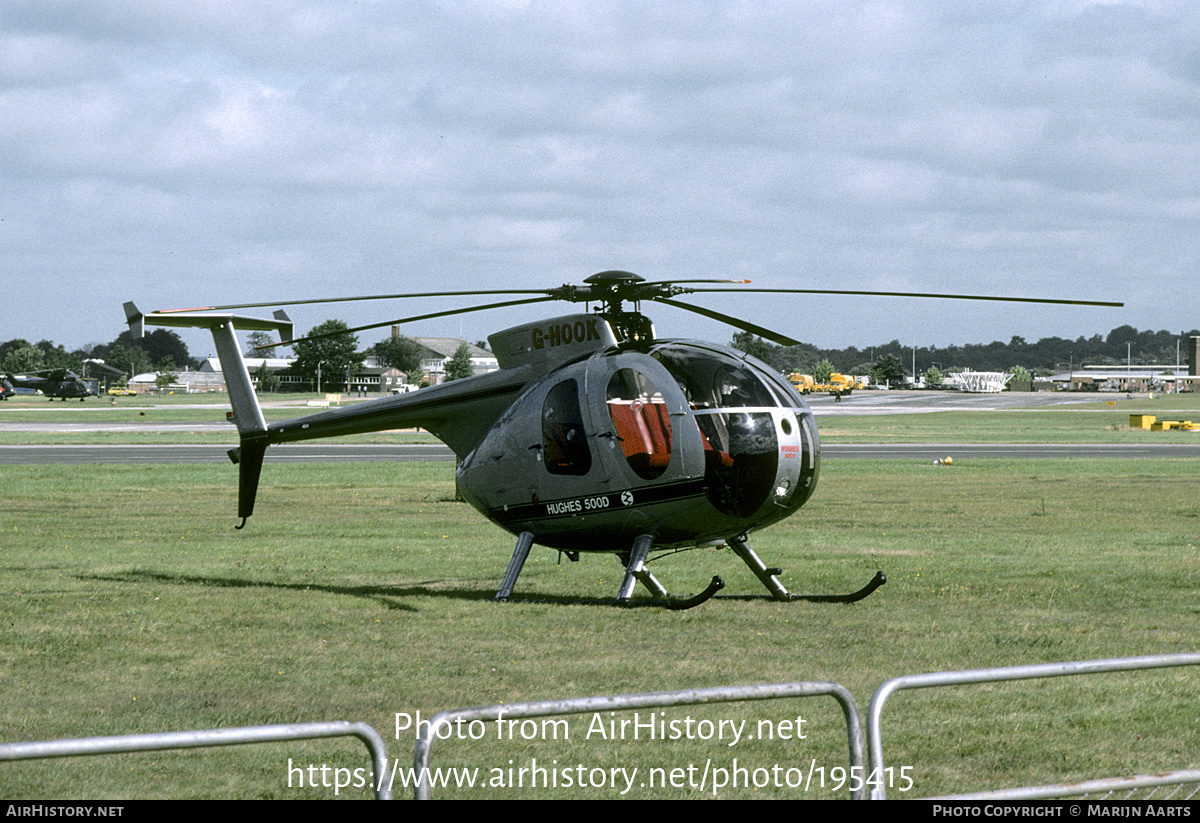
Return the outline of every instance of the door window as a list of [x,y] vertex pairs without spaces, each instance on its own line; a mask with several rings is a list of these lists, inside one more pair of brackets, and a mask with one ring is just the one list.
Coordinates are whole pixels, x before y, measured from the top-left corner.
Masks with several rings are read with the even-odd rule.
[[586,475],[591,468],[592,458],[585,433],[576,380],[568,379],[559,383],[548,392],[542,408],[543,452],[546,469],[552,474],[567,475]]
[[643,479],[656,479],[666,471],[671,459],[672,441],[671,421],[662,394],[647,377],[634,369],[624,368],[614,373],[607,386],[607,404],[614,429],[627,462],[636,474]]

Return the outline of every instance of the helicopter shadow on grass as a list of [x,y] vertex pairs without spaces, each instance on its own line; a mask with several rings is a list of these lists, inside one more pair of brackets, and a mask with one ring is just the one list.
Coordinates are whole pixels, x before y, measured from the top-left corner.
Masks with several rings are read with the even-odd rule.
[[[398,601],[413,598],[435,598],[484,602],[494,602],[494,591],[488,590],[448,589],[438,588],[444,581],[430,581],[406,586],[353,585],[289,582],[275,582],[244,578],[165,573],[139,569],[123,573],[104,575],[76,575],[79,580],[115,583],[155,583],[169,585],[223,588],[255,588],[285,591],[313,591],[336,595],[357,597],[373,601],[390,610],[420,612],[418,607]],[[543,596],[511,597],[508,602],[514,604],[546,604],[614,607],[612,597],[578,597],[547,595]],[[657,604],[652,600],[635,600],[629,602],[625,607],[653,606]],[[502,608],[504,604],[496,603],[495,608]]]

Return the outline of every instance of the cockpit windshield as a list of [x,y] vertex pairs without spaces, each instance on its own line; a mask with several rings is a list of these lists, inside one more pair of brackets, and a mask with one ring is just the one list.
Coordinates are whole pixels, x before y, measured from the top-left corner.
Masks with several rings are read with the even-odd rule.
[[704,350],[694,345],[682,346],[667,343],[656,347],[649,353],[667,368],[682,389],[691,408],[695,410],[774,407],[793,407],[797,405],[780,378],[749,363],[714,349]]
[[649,351],[670,373],[684,394],[702,439],[709,499],[718,510],[734,516],[745,517],[758,510],[774,493],[779,462],[781,432],[789,438],[793,433],[795,416],[782,410],[799,408],[802,404],[781,378],[758,365],[715,348],[664,343]]

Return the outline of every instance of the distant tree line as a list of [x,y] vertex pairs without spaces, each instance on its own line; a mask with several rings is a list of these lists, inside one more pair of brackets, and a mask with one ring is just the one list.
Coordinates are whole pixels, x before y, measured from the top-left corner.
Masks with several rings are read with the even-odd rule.
[[[202,360],[191,357],[186,345],[176,332],[161,328],[146,332],[143,338],[135,338],[127,329],[110,343],[91,343],[70,351],[46,339],[34,344],[20,337],[0,343],[0,371],[22,373],[67,367],[80,374],[84,373],[86,360],[100,360],[130,376],[150,372],[169,374],[202,367]],[[293,371],[314,380],[320,367],[323,384],[334,385],[344,382],[345,371],[358,369],[367,355],[376,354],[389,365],[410,373],[418,372],[420,360],[420,346],[407,338],[390,338],[360,353],[356,336],[345,333],[348,327],[342,320],[329,320],[310,330],[307,335],[332,334],[336,336],[296,344]],[[282,356],[278,348],[270,347],[272,336],[264,332],[253,332],[248,336],[245,355],[254,358]],[[269,370],[260,370],[268,388],[278,385],[278,378],[272,379]]]
[[164,329],[158,329],[140,338],[134,338],[130,331],[123,332],[112,342],[104,344],[89,344],[70,351],[48,340],[31,343],[25,339],[17,338],[0,343],[0,370],[17,373],[68,367],[81,375],[85,369],[85,361],[92,359],[102,360],[108,365],[126,372],[131,375],[150,371],[171,372],[197,368],[201,364],[189,355],[186,345],[175,332]]
[[[1133,365],[1175,365],[1177,348],[1182,362],[1186,362],[1187,338],[1200,334],[1200,330],[1175,332],[1163,331],[1140,331],[1128,324],[1113,329],[1107,336],[1080,337],[1074,340],[1050,336],[1033,343],[1015,335],[1007,342],[941,347],[916,347],[917,369],[922,373],[933,366],[941,374],[963,370],[1007,372],[1019,367],[1034,375],[1044,375],[1086,365],[1124,365],[1128,354]],[[786,347],[772,344],[747,332],[733,335],[732,346],[758,357],[785,374],[795,372],[814,374],[821,371],[835,371],[850,374],[872,374],[885,364],[887,371],[911,371],[913,348],[897,340],[865,348],[823,349],[808,344]]]
[[[917,369],[922,373],[933,367],[938,375],[966,369],[977,371],[1011,371],[1019,367],[1036,376],[1086,365],[1124,365],[1128,353],[1134,365],[1174,365],[1177,349],[1185,359],[1186,340],[1200,331],[1142,331],[1125,324],[1107,334],[1071,340],[1052,336],[1031,343],[1016,335],[1006,342],[916,348]],[[17,337],[0,344],[0,370],[17,373],[66,367],[82,374],[85,360],[98,359],[131,375],[152,371],[171,372],[200,368],[201,361],[192,358],[178,333],[158,328],[137,339],[127,330],[108,344],[89,344],[71,351],[46,339],[35,343]],[[732,346],[758,357],[783,373],[827,374],[833,372],[898,376],[910,370],[914,349],[897,340],[864,348],[824,349],[808,344],[786,347],[772,344],[746,331],[733,334]],[[389,338],[359,354],[357,337],[348,334],[296,346],[297,371],[316,373],[318,363],[330,381],[343,379],[346,368],[358,368],[366,354],[376,354],[387,364],[412,374],[419,369],[419,347],[408,338]],[[308,334],[344,331],[347,325],[333,319],[311,330]],[[470,363],[465,346],[456,359]],[[253,352],[256,357],[270,352]]]

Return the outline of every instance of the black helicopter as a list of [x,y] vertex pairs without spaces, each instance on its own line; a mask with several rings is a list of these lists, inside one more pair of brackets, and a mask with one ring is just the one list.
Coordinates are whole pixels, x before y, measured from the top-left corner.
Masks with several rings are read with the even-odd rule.
[[[790,516],[812,496],[819,474],[819,439],[812,412],[790,384],[766,364],[737,350],[709,343],[657,338],[650,320],[639,312],[640,301],[653,300],[719,320],[785,346],[798,341],[747,321],[673,299],[687,293],[741,291],[804,294],[877,295],[1102,305],[1114,303],[913,293],[743,288],[746,281],[712,280],[649,282],[626,271],[607,271],[554,289],[443,292],[232,305],[142,314],[132,302],[124,305],[130,328],[140,337],[145,324],[210,328],[220,357],[241,442],[229,455],[239,467],[239,529],[252,513],[264,455],[268,445],[414,426],[425,428],[447,444],[458,457],[457,488],[469,504],[518,538],[496,600],[508,599],[533,543],[559,550],[575,561],[581,552],[616,553],[626,569],[616,602],[628,603],[639,580],[661,605],[684,609],[706,601],[724,586],[719,576],[694,598],[673,598],[645,566],[651,552],[726,545],[747,564],[775,600],[853,601],[867,596],[886,580],[881,572],[860,591],[844,595],[791,595],[778,579],[781,569],[767,567],[748,543],[748,534]],[[287,346],[293,325],[281,309],[272,320],[228,314],[236,309],[371,299],[502,294],[535,296],[350,328],[346,333],[467,312],[556,300],[597,305],[599,310],[535,321],[496,333],[487,338],[501,369],[465,379],[270,425],[265,423],[235,336],[235,330],[278,330]]]
[[99,396],[98,383],[94,381],[90,383],[68,368],[59,368],[31,372],[17,376],[7,372],[4,379],[13,388],[39,391],[50,400],[61,398],[64,402],[68,399],[78,398],[81,402],[90,396]]

